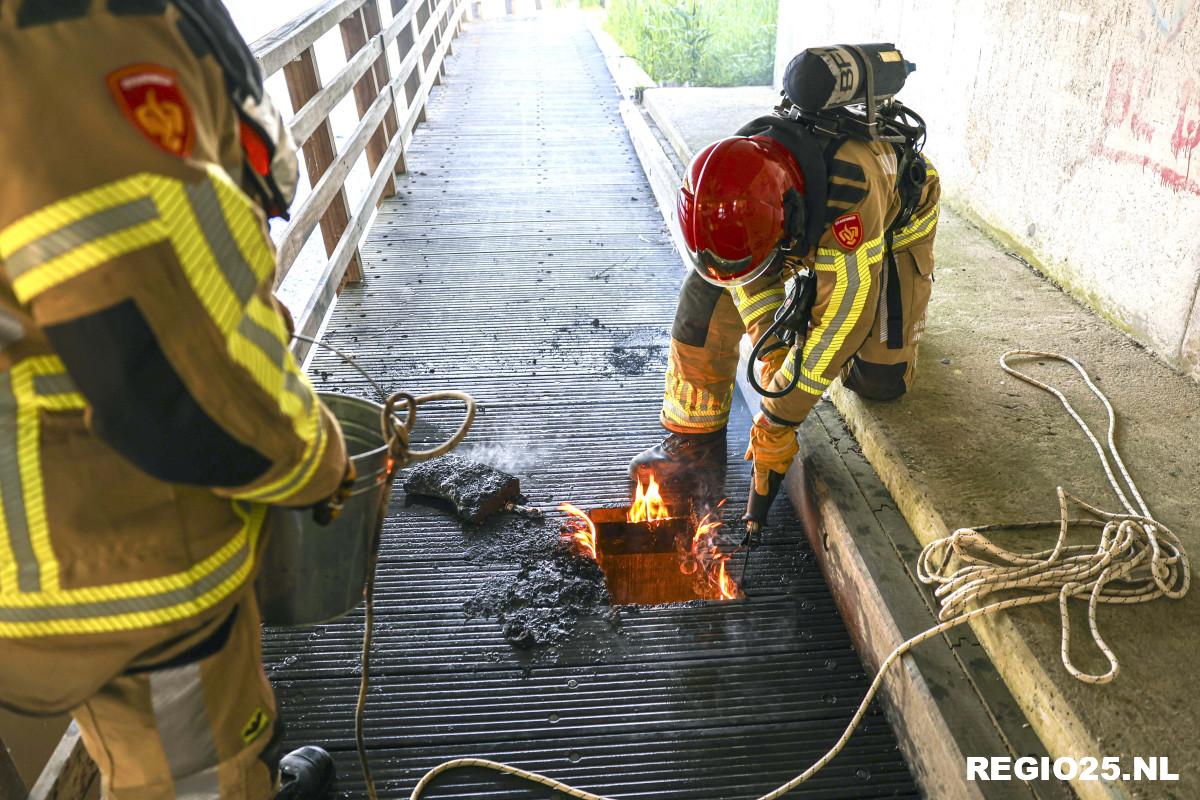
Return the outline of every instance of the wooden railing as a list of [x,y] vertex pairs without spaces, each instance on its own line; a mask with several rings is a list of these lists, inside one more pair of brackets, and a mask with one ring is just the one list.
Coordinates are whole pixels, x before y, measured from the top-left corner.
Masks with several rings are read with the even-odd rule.
[[[278,245],[278,282],[284,279],[319,226],[327,259],[302,307],[292,309],[298,334],[315,335],[343,283],[363,280],[359,246],[377,203],[395,193],[395,175],[406,173],[405,152],[418,125],[425,121],[425,107],[433,86],[440,84],[445,74],[444,61],[469,9],[477,16],[476,5],[468,0],[389,0],[393,18],[383,28],[378,0],[328,0],[270,33],[251,46],[266,78],[282,71],[295,112],[287,125],[302,151],[312,190],[292,212],[292,217]],[[72,722],[28,795],[28,800],[81,800],[97,778],[97,770],[82,745],[76,725]],[[337,26],[340,31],[347,62],[327,81],[322,84],[313,45]],[[334,107],[352,91],[358,111],[358,125],[338,149],[329,118]],[[0,741],[0,798],[19,797],[25,790],[4,746]],[[363,195],[351,208],[344,181],[364,152],[371,177]],[[395,45],[399,67],[393,74],[386,54]],[[308,349],[301,342],[295,349],[301,357]]]
[[[444,60],[471,4],[466,0],[390,0],[393,17],[384,29],[377,0],[330,0],[255,42],[252,48],[267,78],[282,70],[295,112],[288,126],[301,149],[313,189],[294,213],[278,247],[278,276],[282,281],[319,224],[328,259],[311,294],[300,307],[292,309],[298,333],[312,336],[319,327],[341,285],[363,279],[359,245],[379,199],[395,194],[394,173],[406,172],[404,153],[418,125],[425,120],[425,106],[433,86],[440,83],[445,73]],[[338,26],[348,61],[323,85],[316,64],[315,42]],[[352,89],[360,122],[338,151],[328,115]],[[363,196],[351,209],[345,190],[345,179],[365,151],[372,178]],[[393,76],[386,53],[395,45],[400,63]],[[302,354],[308,348],[301,342],[295,349]]]

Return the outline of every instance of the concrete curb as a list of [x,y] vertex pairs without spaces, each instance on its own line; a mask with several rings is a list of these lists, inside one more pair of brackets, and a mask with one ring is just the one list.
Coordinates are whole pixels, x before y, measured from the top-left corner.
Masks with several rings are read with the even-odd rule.
[[658,207],[674,243],[676,251],[680,256],[682,268],[686,271],[691,266],[684,255],[685,247],[679,227],[676,223],[676,194],[680,181],[678,169],[671,161],[640,108],[631,101],[624,98],[620,103],[619,110],[644,171],[651,186]]
[[658,105],[655,96],[656,92],[649,92],[644,95],[643,103],[647,113],[664,135],[671,148],[681,163],[685,164],[689,163],[693,155],[686,143],[683,134],[669,117]]

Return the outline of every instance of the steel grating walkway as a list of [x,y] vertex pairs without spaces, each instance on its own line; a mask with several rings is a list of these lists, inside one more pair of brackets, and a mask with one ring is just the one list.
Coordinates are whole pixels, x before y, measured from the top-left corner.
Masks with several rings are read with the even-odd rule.
[[[344,292],[328,327],[327,340],[354,351],[386,386],[418,392],[457,387],[474,393],[482,409],[469,440],[477,455],[518,473],[533,504],[551,510],[564,499],[585,507],[625,505],[625,467],[630,456],[662,435],[657,420],[669,330],[682,274],[618,112],[618,97],[597,48],[577,15],[550,14],[472,24],[461,37],[408,156],[411,173],[382,208],[363,253],[367,281]],[[766,544],[752,562],[748,601],[622,611],[619,636],[598,620],[552,660],[534,659],[505,643],[495,620],[466,620],[462,605],[484,581],[517,571],[516,562],[468,560],[461,526],[438,512],[404,505],[398,488],[379,567],[377,629],[367,730],[381,797],[407,797],[421,773],[447,758],[474,755],[512,762],[615,797],[689,800],[755,797],[809,766],[836,739],[867,687],[866,678],[794,516],[781,497]],[[278,689],[292,744],[323,743],[337,755],[343,797],[364,796],[354,754],[353,717],[362,611],[334,624],[303,631],[267,631],[264,646],[268,671]],[[793,796],[808,798],[918,797],[889,726],[876,709],[838,760]],[[473,769],[442,777],[428,798],[546,798],[560,795]],[[732,423],[729,493],[738,506],[749,485],[741,455],[749,413],[737,406]],[[322,354],[310,370],[321,387],[368,396],[362,380]]]

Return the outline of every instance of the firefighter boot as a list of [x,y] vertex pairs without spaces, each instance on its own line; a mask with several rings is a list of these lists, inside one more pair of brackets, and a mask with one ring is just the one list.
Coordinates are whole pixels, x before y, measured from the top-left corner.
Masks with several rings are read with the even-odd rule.
[[670,432],[661,443],[642,452],[632,460],[629,470],[631,496],[639,483],[647,483],[651,475],[659,484],[661,493],[668,504],[684,499],[690,500],[693,510],[710,509],[724,496],[727,457],[726,448],[726,428],[714,432],[685,434]]
[[279,764],[281,788],[276,796],[277,800],[324,800],[330,794],[336,775],[335,765],[329,753],[322,748],[315,746],[304,746],[283,756]]

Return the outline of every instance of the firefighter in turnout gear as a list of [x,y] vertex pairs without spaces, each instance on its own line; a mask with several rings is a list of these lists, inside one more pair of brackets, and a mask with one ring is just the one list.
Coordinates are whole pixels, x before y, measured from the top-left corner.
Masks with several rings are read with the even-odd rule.
[[57,2],[50,0],[0,0],[0,466],[0,704],[38,716],[70,711],[100,772],[106,799],[315,797],[332,779],[332,761],[317,747],[279,758],[282,727],[261,660],[259,617],[252,588],[268,504],[312,508],[319,517],[333,517],[352,474],[340,429],[288,351],[290,320],[272,295],[276,264],[265,218],[286,212],[297,178],[294,148],[263,89],[260,71],[219,0]]
[[751,380],[762,396],[750,433],[746,459],[753,461],[753,486],[747,508],[748,534],[756,534],[798,448],[795,431],[835,378],[860,395],[876,400],[898,399],[912,385],[933,277],[933,248],[940,192],[937,172],[914,144],[914,128],[901,124],[911,137],[872,135],[860,115],[844,111],[806,114],[785,99],[775,114],[752,121],[735,135],[700,150],[688,166],[678,198],[678,219],[693,267],[683,282],[672,332],[661,419],[669,434],[662,443],[636,456],[630,467],[631,482],[653,473],[665,489],[706,505],[723,495],[726,452],[725,432],[744,333],[755,344]]

